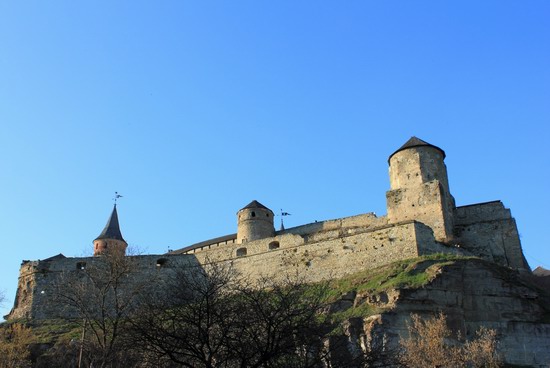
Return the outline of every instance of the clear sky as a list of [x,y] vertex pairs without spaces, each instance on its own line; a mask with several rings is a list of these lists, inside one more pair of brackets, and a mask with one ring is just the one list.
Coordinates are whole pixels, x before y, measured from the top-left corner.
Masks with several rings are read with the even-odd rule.
[[389,188],[387,157],[413,135],[445,149],[451,189],[458,205],[501,199],[516,219],[529,265],[550,268],[550,246],[546,232],[550,224],[549,175],[550,105],[550,1],[494,1],[197,1],[4,1],[0,5],[0,286],[9,301],[2,308],[5,315],[14,301],[20,260],[44,259],[54,255],[79,256],[91,253],[92,240],[101,232],[112,209],[114,191],[122,193],[118,208],[122,232],[129,244],[145,253],[159,253],[236,231],[236,211],[255,198],[276,212],[287,211],[286,227],[368,212],[385,215],[385,191]]

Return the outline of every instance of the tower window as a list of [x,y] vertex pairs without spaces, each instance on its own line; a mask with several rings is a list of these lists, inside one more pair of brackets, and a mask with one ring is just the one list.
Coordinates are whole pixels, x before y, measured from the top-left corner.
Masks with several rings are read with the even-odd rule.
[[251,213],[251,217],[255,217],[256,215],[254,211],[252,212]]
[[84,262],[78,262],[76,265],[76,269],[79,270],[84,270],[86,267],[86,263]]
[[243,248],[245,247],[241,248],[240,248],[236,250],[236,256],[239,257],[246,256],[247,254],[247,248]]
[[279,249],[280,245],[278,241],[274,241],[270,243],[269,244],[269,250],[272,250]]

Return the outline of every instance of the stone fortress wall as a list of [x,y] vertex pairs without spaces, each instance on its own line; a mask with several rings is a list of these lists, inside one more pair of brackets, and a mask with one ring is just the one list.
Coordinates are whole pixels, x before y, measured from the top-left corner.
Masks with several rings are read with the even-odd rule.
[[242,243],[230,240],[181,251],[180,254],[193,254],[201,264],[209,262],[232,261],[236,268],[244,274],[256,277],[264,276],[283,277],[288,274],[296,274],[305,275],[309,281],[318,281],[330,278],[337,278],[369,268],[375,268],[392,262],[435,253],[450,253],[469,256],[476,256],[504,266],[522,270],[529,270],[523,256],[514,219],[500,201],[483,204],[459,207],[456,212],[464,216],[457,221],[454,231],[457,235],[452,243],[447,244],[436,241],[432,229],[419,221],[411,220],[395,223],[388,223],[387,216],[377,217],[372,214],[357,215],[352,217],[309,224],[276,232],[275,236]]
[[[64,291],[83,275],[87,268],[100,269],[100,264],[105,260],[101,257],[65,257],[60,254],[45,260],[35,261],[23,261],[20,271],[18,287],[13,309],[5,319],[19,319],[40,320],[56,318],[71,318],[77,316],[75,311],[68,308],[57,296],[58,291]],[[147,255],[128,257],[128,270],[125,274],[126,289],[130,289],[149,285],[151,286],[140,292],[152,292],[156,290],[166,290],[170,284],[170,280],[174,278],[179,269],[198,267],[195,257],[186,255]]]
[[515,269],[524,270],[530,270],[522,251],[519,235],[515,219],[511,216],[511,212],[499,201],[489,202],[457,207],[454,214],[454,233],[457,243],[474,255],[486,260]]
[[[165,285],[179,266],[198,267],[209,262],[231,262],[238,271],[253,278],[265,276],[280,277],[297,273],[309,281],[336,278],[366,269],[380,266],[399,260],[435,253],[451,253],[476,256],[504,266],[526,272],[530,271],[523,255],[516,225],[508,209],[499,201],[456,207],[449,188],[444,150],[414,137],[390,156],[390,189],[386,194],[388,215],[379,217],[371,213],[308,224],[279,231],[274,231],[272,211],[255,200],[237,213],[237,233],[203,242],[163,255],[135,256],[135,280],[151,280],[151,284]],[[78,277],[83,263],[101,262],[101,253],[98,257],[80,258],[67,258],[61,255],[42,261],[24,261],[21,268],[16,301],[7,319],[22,318],[43,319],[56,317],[61,307],[51,298],[48,290],[63,277]],[[115,207],[113,214],[99,239],[118,239],[125,243],[121,236]]]
[[434,253],[451,253],[477,256],[504,266],[524,270],[529,269],[522,252],[515,222],[510,213],[500,201],[457,207],[450,192],[446,166],[444,162],[445,151],[414,137],[389,157],[390,190],[386,193],[388,216],[378,217],[371,213],[314,223],[280,231],[273,233],[273,212],[255,200],[238,212],[238,233],[232,237],[226,237],[223,242],[203,242],[176,252],[183,254],[194,254],[200,262],[232,260],[244,273],[254,275],[279,275],[296,271],[307,274],[309,280],[315,281],[326,278],[336,278],[367,268],[377,267],[398,260]]

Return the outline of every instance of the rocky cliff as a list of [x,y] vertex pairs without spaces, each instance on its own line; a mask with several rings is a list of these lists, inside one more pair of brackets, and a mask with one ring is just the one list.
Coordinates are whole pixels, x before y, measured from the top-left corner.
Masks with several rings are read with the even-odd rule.
[[389,266],[387,272],[375,282],[367,276],[362,280],[360,275],[341,283],[347,289],[339,302],[335,303],[335,312],[351,317],[344,319],[341,326],[340,337],[346,339],[348,354],[359,354],[374,346],[382,345],[386,352],[396,352],[400,337],[409,337],[407,328],[412,313],[425,317],[433,316],[440,312],[445,313],[450,328],[461,333],[462,338],[472,338],[481,325],[496,330],[499,342],[498,349],[504,363],[517,366],[546,367],[550,364],[550,305],[548,292],[533,283],[532,275],[521,274],[479,259],[458,259],[452,260],[418,259],[412,263]]

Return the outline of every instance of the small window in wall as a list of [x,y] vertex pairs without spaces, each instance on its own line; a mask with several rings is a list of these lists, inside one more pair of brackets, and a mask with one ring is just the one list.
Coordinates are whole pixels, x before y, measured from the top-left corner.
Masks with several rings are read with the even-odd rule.
[[281,248],[280,247],[280,245],[278,241],[274,241],[270,243],[269,244],[269,250],[273,250]]
[[237,258],[238,257],[246,256],[247,254],[247,248],[243,248],[245,247],[237,249],[236,254]]
[[165,267],[168,261],[168,260],[164,258],[161,258],[156,261],[156,267],[158,268]]
[[86,263],[84,262],[78,262],[76,265],[76,269],[79,270],[84,270],[86,267]]
[[256,215],[254,211],[251,212],[251,217],[255,217]]

